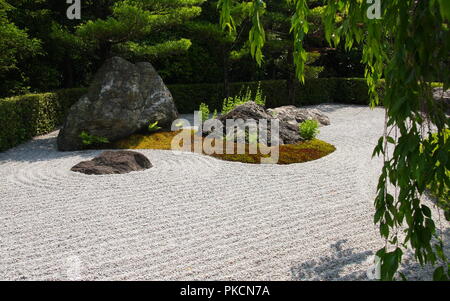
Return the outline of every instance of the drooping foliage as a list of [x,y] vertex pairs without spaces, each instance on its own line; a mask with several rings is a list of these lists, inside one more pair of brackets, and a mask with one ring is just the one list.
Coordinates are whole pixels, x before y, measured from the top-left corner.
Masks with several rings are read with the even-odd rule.
[[[431,263],[437,266],[434,278],[438,280],[448,280],[450,276],[448,261],[443,250],[444,245],[441,234],[436,229],[436,218],[421,199],[430,184],[438,196],[443,196],[450,185],[448,174],[450,167],[450,141],[444,137],[450,126],[450,121],[431,94],[431,81],[442,81],[445,89],[450,86],[450,1],[443,0],[418,1],[414,0],[382,1],[381,13],[382,19],[369,19],[368,11],[373,8],[370,2],[359,0],[327,0],[323,16],[327,41],[332,45],[343,44],[347,50],[361,45],[365,66],[365,74],[373,106],[381,102],[376,87],[380,79],[385,78],[385,94],[382,104],[386,110],[386,129],[373,154],[383,156],[384,164],[378,186],[378,192],[375,201],[375,221],[380,227],[380,233],[387,243],[377,253],[381,260],[381,279],[390,280],[401,274],[397,273],[403,257],[403,249],[411,247],[417,260],[422,264]],[[307,18],[310,13],[306,0],[286,0],[296,6],[291,22],[291,29],[295,36],[295,61],[298,79],[303,80],[307,56],[303,41],[311,28]],[[259,17],[265,9],[253,10],[253,28],[258,34],[249,35],[253,55],[259,64],[262,60],[262,49],[265,41],[263,28]],[[229,9],[240,0],[219,0],[219,6],[222,10],[221,22],[223,27],[233,29],[235,23]],[[264,8],[264,0],[252,0],[253,6]],[[400,234],[405,226],[405,236]]]

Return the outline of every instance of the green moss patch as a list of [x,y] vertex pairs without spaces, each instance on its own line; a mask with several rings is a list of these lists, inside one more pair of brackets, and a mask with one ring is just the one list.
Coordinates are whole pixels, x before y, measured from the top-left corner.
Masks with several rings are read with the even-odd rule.
[[[283,145],[279,146],[279,160],[275,163],[280,164],[288,164],[301,163],[319,159],[335,151],[336,150],[334,146],[318,139],[314,139],[309,141],[301,142],[297,144]],[[174,132],[160,132],[146,135],[136,134],[112,144],[112,148],[123,149],[149,149],[172,150],[171,146],[172,140],[182,131]],[[267,147],[262,154],[259,148],[256,154],[250,153],[250,145],[240,145],[236,143],[231,143],[235,151],[234,154],[212,154],[211,156],[222,160],[231,161],[254,164],[260,164],[262,158],[269,158],[274,151]],[[194,151],[195,147],[195,143],[204,143],[207,138],[201,138],[194,142],[194,132],[189,130],[190,133],[184,133],[191,136],[191,142],[190,147],[186,150]],[[239,147],[246,150],[243,154],[236,154]],[[226,143],[230,143],[223,141],[224,145],[224,153],[226,148]],[[214,141],[210,143],[214,146]],[[207,155],[204,151],[203,154]]]

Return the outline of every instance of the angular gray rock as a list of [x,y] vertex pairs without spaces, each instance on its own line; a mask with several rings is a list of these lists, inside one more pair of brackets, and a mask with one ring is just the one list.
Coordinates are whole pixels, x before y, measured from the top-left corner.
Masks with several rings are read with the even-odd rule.
[[83,161],[71,168],[71,171],[83,173],[89,175],[119,174],[123,174],[135,171],[140,171],[151,168],[152,166],[151,162],[141,153],[130,151],[107,151],[89,161]]
[[83,145],[79,136],[82,131],[95,136],[104,137],[112,142],[130,135],[152,123],[158,121],[158,125],[164,128],[169,128],[173,120],[177,119],[178,115],[171,93],[150,63],[141,63],[133,64],[119,57],[113,57],[105,62],[95,76],[87,94],[71,107],[66,120],[59,134],[57,142],[59,150],[66,151],[83,149]]
[[[226,121],[241,119],[245,121],[252,120],[256,121],[256,125],[259,125],[258,121],[262,119],[268,120],[267,139],[258,142],[268,145],[294,144],[303,140],[299,133],[298,123],[308,119],[313,119],[318,120],[321,124],[326,125],[330,124],[329,118],[318,110],[306,109],[300,109],[293,106],[289,106],[266,110],[263,106],[259,105],[251,101],[239,106],[238,106],[227,114],[219,116],[217,119],[226,127]],[[276,119],[279,121],[279,137],[271,137],[270,121]],[[212,136],[210,135],[216,131],[211,131],[209,125],[214,123],[214,121],[208,121],[203,124],[204,127],[202,133],[203,136]],[[236,126],[233,130],[235,135],[242,131],[248,131],[248,129],[243,126]],[[218,131],[222,132],[226,135],[227,130],[224,128]],[[231,129],[227,129],[229,134]],[[246,140],[248,138],[246,134]],[[248,140],[244,142],[249,142]],[[245,141],[237,141],[241,142]]]
[[293,106],[283,106],[276,108],[267,110],[272,116],[284,122],[292,124],[297,126],[298,124],[307,120],[314,120],[318,121],[320,125],[327,126],[325,125],[330,125],[330,121],[328,117],[320,111],[316,109],[312,109],[300,108]]

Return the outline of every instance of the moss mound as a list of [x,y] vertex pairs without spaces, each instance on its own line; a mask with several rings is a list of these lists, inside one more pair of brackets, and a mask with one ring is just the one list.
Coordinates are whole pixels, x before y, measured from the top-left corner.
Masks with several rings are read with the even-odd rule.
[[[279,146],[279,158],[276,164],[286,164],[301,163],[319,159],[335,151],[336,150],[334,146],[318,139],[302,142],[295,144],[283,145]],[[160,132],[146,135],[140,134],[134,134],[113,144],[112,147],[119,149],[150,149],[171,150],[171,144],[174,137],[183,132],[181,131],[173,132]],[[258,147],[257,153],[250,153],[251,147],[247,144],[245,145],[223,141],[224,150],[225,154],[212,154],[211,156],[222,160],[231,161],[254,164],[260,164],[262,158],[269,158],[273,150],[269,147],[265,146],[264,154]],[[195,133],[191,130],[183,130],[188,132],[183,134],[191,136],[191,146],[187,149],[194,152],[195,142],[194,137]],[[234,154],[226,154],[226,142],[234,148]],[[209,138],[200,138],[196,143],[203,143]],[[236,154],[239,148],[246,150],[243,154]],[[214,142],[210,141],[213,146]],[[208,155],[204,151],[203,154]]]

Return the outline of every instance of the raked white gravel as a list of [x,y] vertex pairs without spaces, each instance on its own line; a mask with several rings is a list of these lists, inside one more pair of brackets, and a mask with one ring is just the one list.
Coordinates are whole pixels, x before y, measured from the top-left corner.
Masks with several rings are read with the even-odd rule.
[[[320,160],[287,166],[267,165],[251,165],[222,161],[202,155],[154,150],[139,150],[151,160],[155,168],[123,175],[91,176],[71,172],[70,168],[80,161],[93,158],[100,151],[58,152],[55,146],[57,132],[41,137],[0,154],[0,280],[300,280],[366,280],[374,252],[384,244],[373,222],[373,200],[381,164],[380,159],[371,159],[372,150],[383,130],[384,110],[358,106],[321,105],[317,107],[329,115],[332,125],[321,128],[320,138],[337,146],[336,152]],[[411,260],[403,268],[411,279],[430,279],[430,268],[423,270]],[[449,239],[449,224],[441,221],[445,239]]]

